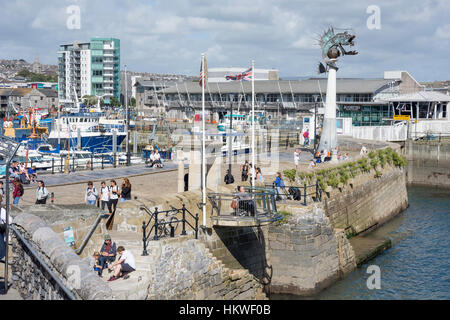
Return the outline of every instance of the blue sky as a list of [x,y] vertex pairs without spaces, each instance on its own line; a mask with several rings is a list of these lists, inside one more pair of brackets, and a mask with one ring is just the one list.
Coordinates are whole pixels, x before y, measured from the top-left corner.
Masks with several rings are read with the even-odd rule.
[[[152,1],[136,0],[0,0],[2,15],[0,22],[0,58],[23,58],[31,62],[36,52],[43,63],[56,64],[58,45],[77,41],[87,41],[94,36],[120,38],[122,64],[128,64],[128,70],[164,73],[198,74],[201,52],[207,52],[208,67],[247,67],[254,58],[256,68],[278,68],[282,77],[315,75],[317,64],[321,59],[320,50],[317,44],[318,35],[330,25],[340,28],[352,28],[357,35],[355,48],[360,54],[340,59],[338,77],[383,77],[383,70],[408,70],[418,81],[445,80],[450,79],[449,71],[450,35],[450,0],[373,0],[345,1],[317,0],[313,1],[279,0],[156,0]],[[68,29],[65,25],[70,15],[65,12],[70,5],[78,5],[81,11],[81,29]],[[370,15],[365,11],[370,4],[380,7],[380,30],[369,30],[366,22]]]

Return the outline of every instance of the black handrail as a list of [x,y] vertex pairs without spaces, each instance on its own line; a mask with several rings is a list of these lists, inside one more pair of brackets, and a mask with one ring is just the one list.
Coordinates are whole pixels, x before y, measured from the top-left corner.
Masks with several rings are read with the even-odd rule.
[[[300,190],[301,194],[303,193],[303,201],[302,205],[307,206],[307,196],[314,196],[314,202],[321,202],[322,200],[322,189],[319,185],[318,181],[316,181],[316,183],[312,185],[308,185],[304,182],[303,186],[287,186],[281,187],[282,189],[287,190],[292,187],[292,188],[296,188]],[[277,189],[274,183],[270,184],[266,184],[266,187],[271,187],[275,190],[277,190]],[[307,190],[309,188],[314,188],[316,189],[312,192],[308,193]],[[277,195],[279,195],[278,191],[277,191]]]
[[76,297],[64,284],[56,275],[45,262],[38,254],[31,245],[12,224],[9,227],[16,235],[25,246],[32,255],[39,263],[44,269],[47,273],[57,284],[70,300],[78,300]]
[[[198,224],[199,218],[198,214],[193,215],[185,206],[183,202],[182,208],[178,209],[171,206],[172,210],[158,211],[157,206],[154,212],[150,212],[152,211],[144,205],[141,205],[140,209],[146,211],[150,216],[148,223],[144,220],[142,224],[143,238],[143,251],[142,255],[144,256],[148,255],[147,246],[151,238],[152,231],[154,232],[153,236],[153,240],[159,240],[162,235],[158,234],[158,230],[162,228],[166,230],[166,225],[170,225],[170,237],[175,237],[173,224],[180,222],[182,223],[182,230],[180,235],[186,235],[186,224],[194,230],[195,234],[195,239],[198,239],[198,231],[199,229]],[[158,215],[162,214],[166,214],[167,217],[170,214],[175,215],[179,213],[181,213],[182,217],[180,221],[176,216],[168,222],[158,218]],[[195,220],[195,228],[186,218],[186,212]],[[150,226],[150,230],[147,230],[149,226]]]

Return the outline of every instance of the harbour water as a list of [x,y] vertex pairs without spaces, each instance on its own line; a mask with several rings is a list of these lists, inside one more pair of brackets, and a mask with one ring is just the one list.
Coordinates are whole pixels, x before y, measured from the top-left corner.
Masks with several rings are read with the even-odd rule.
[[[392,247],[351,273],[345,278],[310,299],[404,299],[450,299],[450,241],[449,237],[450,225],[450,190],[427,187],[408,187],[409,208],[391,221],[373,232],[373,236],[390,238],[392,242]],[[381,288],[369,290],[367,286],[367,280],[373,273],[367,273],[367,269],[371,265],[379,266],[381,273]],[[302,297],[280,295],[273,295],[270,299],[305,299]]]

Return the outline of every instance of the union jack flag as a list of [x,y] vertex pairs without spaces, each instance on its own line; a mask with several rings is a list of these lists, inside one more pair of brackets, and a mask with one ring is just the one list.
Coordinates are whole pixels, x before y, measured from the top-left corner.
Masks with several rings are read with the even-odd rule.
[[[203,81],[203,77],[205,79],[205,83],[204,86],[206,89],[206,86],[208,74],[206,60],[206,55],[204,55],[204,59],[203,57],[200,68],[200,76],[199,85],[202,86]],[[204,67],[205,70],[203,70],[203,65]]]
[[250,68],[239,74],[235,75],[228,75],[224,78],[226,78],[226,80],[239,81],[248,81],[252,80],[253,75],[253,71],[251,66]]

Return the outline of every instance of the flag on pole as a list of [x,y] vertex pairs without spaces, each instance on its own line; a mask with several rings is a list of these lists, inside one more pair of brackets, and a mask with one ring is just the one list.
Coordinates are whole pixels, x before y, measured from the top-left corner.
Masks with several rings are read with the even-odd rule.
[[232,75],[228,75],[224,78],[226,78],[226,80],[239,81],[248,81],[252,80],[253,76],[253,72],[252,67],[249,68],[240,74]]
[[[206,87],[207,80],[208,78],[208,74],[206,60],[206,56],[205,54],[201,63],[200,70],[200,77],[199,84],[201,87],[203,83],[203,79],[204,77],[205,81],[204,87]],[[204,70],[203,68],[204,65]]]

